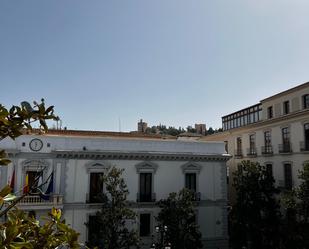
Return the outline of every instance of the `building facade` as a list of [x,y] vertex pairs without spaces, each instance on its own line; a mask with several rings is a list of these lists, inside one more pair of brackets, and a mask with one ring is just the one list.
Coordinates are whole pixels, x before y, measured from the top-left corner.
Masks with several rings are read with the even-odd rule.
[[[309,83],[305,83],[262,100],[257,104],[228,115],[222,117],[222,124],[223,132],[203,138],[209,141],[224,141],[226,144],[226,150],[232,157],[227,163],[229,171],[229,177],[231,178],[239,162],[243,160],[249,160],[258,162],[266,167],[273,175],[277,186],[284,189],[289,189],[299,184],[298,173],[302,168],[304,163],[309,161]],[[230,201],[234,202],[234,192],[232,186],[232,180],[229,181]]]
[[227,200],[226,177],[226,162],[229,157],[225,154],[224,143],[220,142],[206,142],[167,140],[143,137],[129,137],[114,135],[93,134],[84,132],[60,131],[54,131],[44,135],[23,135],[14,141],[9,139],[2,140],[0,144],[1,148],[6,150],[12,162],[8,167],[0,167],[0,188],[9,182],[15,176],[14,192],[20,196],[27,180],[30,185],[38,172],[42,173],[42,182],[52,182],[52,191],[49,199],[45,200],[38,194],[28,195],[17,205],[27,211],[34,211],[37,218],[41,218],[54,206],[63,210],[63,216],[68,224],[80,233],[80,242],[85,243],[90,236],[91,228],[88,229],[85,223],[90,223],[93,216],[100,208],[100,202],[97,196],[105,189],[97,182],[101,175],[113,166],[124,169],[123,176],[130,192],[128,196],[129,205],[138,215],[136,220],[131,221],[131,226],[138,230],[143,240],[144,248],[149,248],[151,243],[151,235],[155,233],[156,217],[159,211],[156,201],[166,198],[170,192],[177,192],[185,187],[192,189],[196,194],[196,208],[197,218],[205,248],[228,248],[227,227]]

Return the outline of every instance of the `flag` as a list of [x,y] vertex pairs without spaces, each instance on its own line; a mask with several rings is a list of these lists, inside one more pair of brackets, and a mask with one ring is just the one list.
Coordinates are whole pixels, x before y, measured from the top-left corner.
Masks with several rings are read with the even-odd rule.
[[40,174],[39,177],[37,185],[38,188],[41,188],[43,183],[43,173],[41,172],[38,173]]
[[15,168],[14,166],[13,172],[11,178],[10,184],[10,188],[13,189],[10,191],[14,192],[15,182]]
[[25,184],[23,189],[23,193],[25,194],[29,192],[29,177],[27,172],[25,179]]
[[45,200],[49,200],[50,196],[53,191],[53,172],[52,172],[49,178],[50,178],[50,179],[46,192],[41,194],[41,198]]

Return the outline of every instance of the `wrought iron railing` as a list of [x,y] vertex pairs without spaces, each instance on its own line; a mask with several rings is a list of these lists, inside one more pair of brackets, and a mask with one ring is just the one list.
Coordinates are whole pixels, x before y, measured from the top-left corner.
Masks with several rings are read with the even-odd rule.
[[242,157],[243,155],[242,149],[236,149],[234,154],[236,158],[237,157]]
[[149,194],[137,193],[137,202],[156,202],[156,193]]
[[256,156],[257,154],[257,152],[256,147],[249,147],[251,148],[247,148],[247,156]]
[[300,144],[300,151],[309,151],[309,141],[301,141]]
[[292,147],[290,142],[285,142],[287,143],[280,144],[278,145],[279,151],[279,153],[291,153],[292,151]]
[[273,150],[272,145],[268,145],[266,146],[262,146],[261,149],[261,153],[264,155],[272,155],[273,154]]

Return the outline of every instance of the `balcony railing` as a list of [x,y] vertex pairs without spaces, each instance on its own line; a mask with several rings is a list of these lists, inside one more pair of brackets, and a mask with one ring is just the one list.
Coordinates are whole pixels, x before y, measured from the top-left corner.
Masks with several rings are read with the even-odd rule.
[[284,180],[279,180],[278,183],[278,187],[283,190],[292,190],[293,186],[294,186],[294,182],[292,181],[287,181],[287,182]]
[[53,206],[58,206],[63,204],[63,196],[61,195],[51,195],[48,200],[46,200],[42,199],[40,195],[30,195],[26,196],[22,199],[19,201],[19,205],[28,206],[44,206],[48,205]]
[[278,145],[279,149],[279,153],[290,153],[292,152],[292,148],[291,143],[287,142],[286,143],[280,144]]
[[147,194],[137,193],[137,202],[156,202],[156,195],[155,193],[149,194]]
[[101,193],[95,193],[97,194],[90,193],[92,194],[87,193],[86,196],[86,203],[102,203],[104,201],[103,194]]
[[309,141],[301,141],[300,144],[300,151],[309,151]]
[[194,195],[194,201],[200,201],[201,199],[201,193],[199,192],[195,192]]
[[234,154],[236,158],[237,156],[239,158],[243,156],[242,149],[236,149]]
[[257,152],[256,147],[250,147],[252,148],[247,148],[247,156],[256,156],[257,154]]
[[266,146],[262,146],[261,149],[261,153],[264,155],[272,155],[273,154],[273,150],[272,145],[268,145]]

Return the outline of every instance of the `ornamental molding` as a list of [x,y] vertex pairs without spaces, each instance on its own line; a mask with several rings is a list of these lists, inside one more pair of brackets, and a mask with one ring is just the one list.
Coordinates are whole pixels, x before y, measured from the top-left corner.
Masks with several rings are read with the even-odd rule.
[[25,173],[27,171],[42,171],[47,172],[50,166],[50,163],[45,160],[41,159],[27,159],[22,162],[22,172]]
[[177,161],[228,161],[231,157],[227,154],[219,154],[205,155],[183,154],[170,154],[172,153],[165,154],[161,153],[131,152],[115,152],[93,151],[51,151],[55,158],[69,159],[94,160],[104,161],[105,160],[137,160],[150,161],[154,160]]
[[195,173],[199,174],[202,167],[202,166],[194,162],[189,162],[185,164],[181,166],[181,167],[183,171],[183,173]]
[[108,171],[111,166],[111,164],[109,162],[100,160],[94,160],[96,161],[91,161],[85,164],[85,166],[87,170],[88,174],[90,172],[99,172]]
[[155,173],[158,167],[158,165],[152,162],[146,161],[139,163],[136,165],[135,166],[138,174],[139,173],[146,172],[150,172]]

